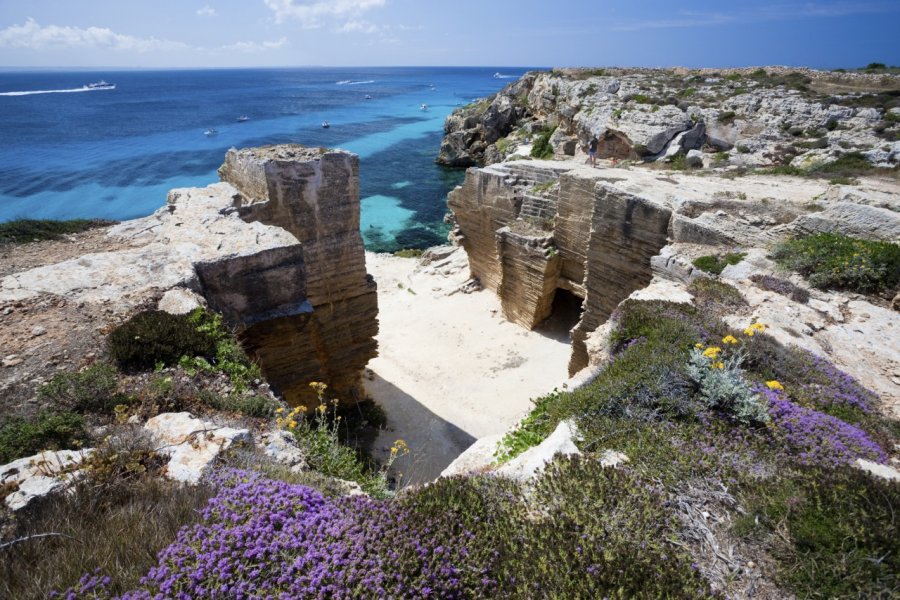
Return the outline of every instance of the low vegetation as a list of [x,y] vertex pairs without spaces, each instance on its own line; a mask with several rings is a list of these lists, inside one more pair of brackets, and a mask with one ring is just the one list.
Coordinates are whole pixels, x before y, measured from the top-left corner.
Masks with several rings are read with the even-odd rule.
[[761,288],[768,291],[772,291],[784,296],[788,297],[794,301],[804,304],[808,302],[810,296],[808,291],[795,285],[789,281],[768,275],[758,274],[754,274],[749,278]]
[[33,455],[43,450],[71,449],[80,446],[87,438],[83,417],[75,413],[64,411],[41,412],[35,419],[7,418],[0,421],[0,464],[5,464],[22,457]]
[[554,132],[555,128],[542,131],[534,141],[530,154],[531,157],[541,159],[545,159],[552,158],[554,154],[550,139]]
[[692,265],[701,270],[714,275],[718,275],[723,271],[726,266],[738,264],[746,255],[745,253],[727,253],[721,256],[717,255],[708,255],[699,257],[693,261]]
[[18,219],[0,223],[0,245],[7,243],[16,244],[47,240],[58,239],[64,235],[79,233],[94,228],[107,226],[117,223],[113,221],[98,219],[54,220]]
[[[522,452],[521,441],[544,439],[561,419],[574,419],[583,437],[579,446],[591,455],[609,447],[629,455],[632,473],[661,483],[672,503],[689,502],[681,493],[688,480],[708,503],[716,494],[716,482],[726,481],[733,496],[734,528],[706,533],[742,548],[766,549],[763,558],[772,562],[776,583],[798,597],[888,597],[900,584],[900,529],[894,516],[900,501],[900,485],[872,477],[849,466],[857,457],[881,462],[900,434],[900,425],[877,414],[874,395],[825,360],[797,348],[783,346],[765,333],[765,324],[755,323],[740,331],[731,331],[706,310],[671,303],[626,301],[614,314],[613,359],[595,381],[579,391],[561,393],[550,402],[539,402],[532,413],[504,443]],[[570,485],[590,486],[590,479],[575,478]],[[682,514],[683,532],[691,529],[693,523]],[[716,579],[701,560],[700,569]]]
[[773,251],[772,256],[782,267],[800,272],[814,287],[839,289],[868,294],[879,294],[893,297],[900,285],[900,245],[889,242],[868,241],[830,233],[821,233],[802,238],[791,240],[780,245]]

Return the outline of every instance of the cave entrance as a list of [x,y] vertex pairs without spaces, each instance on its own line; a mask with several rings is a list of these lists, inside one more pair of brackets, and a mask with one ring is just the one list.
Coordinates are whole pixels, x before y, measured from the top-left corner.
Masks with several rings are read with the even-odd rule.
[[583,299],[566,289],[557,288],[554,295],[550,316],[535,329],[543,334],[554,339],[568,343],[571,341],[570,332],[580,320],[583,307]]
[[631,157],[632,151],[632,146],[627,137],[620,133],[607,130],[599,140],[597,156],[602,159],[610,158],[623,159],[627,159]]

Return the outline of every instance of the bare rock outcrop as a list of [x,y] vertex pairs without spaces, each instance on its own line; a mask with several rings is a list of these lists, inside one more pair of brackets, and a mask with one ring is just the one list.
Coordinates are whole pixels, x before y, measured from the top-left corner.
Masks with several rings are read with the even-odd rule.
[[368,360],[376,355],[377,303],[375,282],[366,274],[364,249],[359,229],[358,157],[349,153],[284,145],[230,151],[221,170],[222,182],[205,187],[171,190],[166,205],[149,217],[124,222],[107,231],[109,249],[10,274],[0,280],[0,304],[21,302],[47,296],[65,298],[69,303],[101,306],[109,326],[163,296],[163,305],[180,312],[196,303],[205,303],[223,314],[228,324],[236,329],[249,354],[258,361],[273,389],[291,403],[312,402],[315,396],[308,383],[322,380],[337,397],[351,402],[361,385],[361,374]]
[[[877,167],[894,168],[900,163],[900,128],[896,92],[900,87],[900,77],[891,74],[877,75],[769,67],[721,70],[647,69],[561,69],[528,73],[490,98],[456,110],[446,121],[439,163],[456,166],[482,165],[501,162],[540,131],[556,128],[550,141],[556,155],[577,155],[592,137],[599,139],[599,158],[667,160],[696,151],[704,151],[719,164],[750,167],[778,165],[807,169],[836,160],[849,153]],[[703,158],[695,153],[688,162],[696,166]]]

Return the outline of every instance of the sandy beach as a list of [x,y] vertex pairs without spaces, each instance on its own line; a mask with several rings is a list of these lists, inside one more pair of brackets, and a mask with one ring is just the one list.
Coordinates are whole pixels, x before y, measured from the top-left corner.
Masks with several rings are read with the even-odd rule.
[[367,267],[378,283],[379,323],[379,356],[368,364],[367,393],[387,411],[388,427],[379,435],[374,448],[376,456],[384,456],[397,438],[406,441],[412,453],[396,463],[404,482],[417,483],[431,480],[462,451],[480,437],[505,432],[530,410],[532,399],[547,393],[566,381],[569,345],[564,331],[528,331],[503,319],[498,297],[488,290],[466,293],[458,290],[470,277],[465,253],[460,248],[447,258],[423,267],[414,259],[367,253]]

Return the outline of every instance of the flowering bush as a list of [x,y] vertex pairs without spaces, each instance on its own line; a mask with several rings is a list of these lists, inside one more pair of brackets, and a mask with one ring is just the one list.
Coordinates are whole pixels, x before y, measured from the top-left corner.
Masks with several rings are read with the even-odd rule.
[[317,392],[318,404],[314,409],[311,418],[305,406],[299,406],[286,413],[283,409],[276,409],[276,424],[287,429],[293,433],[299,445],[306,450],[307,461],[312,469],[324,475],[358,482],[366,492],[378,497],[385,497],[390,494],[387,474],[395,460],[409,453],[409,448],[403,440],[398,440],[393,444],[388,459],[380,469],[374,470],[368,466],[354,449],[341,443],[339,437],[339,428],[343,417],[337,414],[338,400],[327,402],[325,395],[327,384],[313,381],[310,385]]
[[[249,471],[225,470],[210,476],[210,482],[220,490],[201,513],[201,523],[178,533],[177,541],[160,553],[158,566],[150,570],[139,589],[121,596],[125,599],[174,598],[365,598],[489,597],[494,581],[486,577],[487,565],[467,565],[468,532],[441,530],[399,505],[358,496],[330,499],[307,487],[268,479]],[[470,576],[464,579],[469,591],[465,594],[463,567]]]
[[798,347],[784,347],[768,335],[757,335],[744,346],[747,353],[746,365],[766,380],[777,380],[788,388],[794,401],[809,408],[813,408],[843,419],[857,420],[860,415],[871,413],[878,398],[851,376],[837,368],[827,360]]
[[832,466],[851,463],[859,457],[880,462],[885,462],[887,458],[884,452],[863,430],[824,413],[795,404],[788,399],[780,388],[760,387],[756,390],[764,395],[770,405],[768,410],[776,437],[805,464],[818,464]]
[[[701,343],[691,350],[686,372],[699,388],[699,394],[706,406],[724,411],[743,424],[764,423],[769,420],[765,404],[751,388],[750,384],[745,380],[741,365],[743,357],[740,351],[732,351],[724,352],[719,346],[710,346],[704,349]],[[736,339],[730,335],[722,339],[726,346],[736,343]]]

